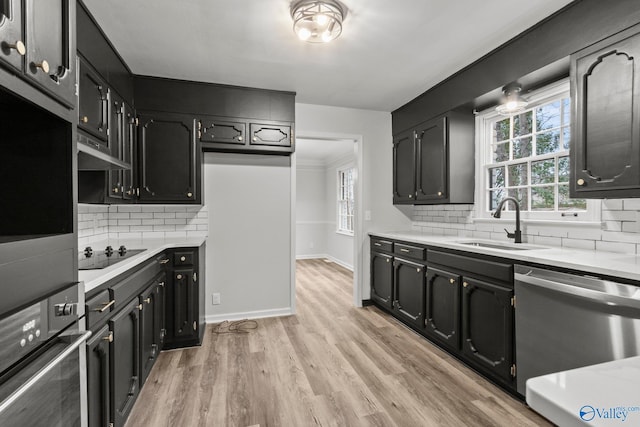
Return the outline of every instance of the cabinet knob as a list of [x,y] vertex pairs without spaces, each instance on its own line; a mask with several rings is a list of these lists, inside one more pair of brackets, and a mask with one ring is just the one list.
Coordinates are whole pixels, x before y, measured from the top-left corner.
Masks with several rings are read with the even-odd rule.
[[421,272],[421,269],[420,268],[416,268],[416,272],[419,273]]
[[113,189],[113,193],[117,194],[119,193],[119,189],[118,187],[114,187]]
[[257,141],[257,137],[253,136],[255,137],[252,138],[254,142]]
[[181,256],[180,259],[181,262],[185,262],[186,261],[186,257],[185,256]]
[[463,282],[463,287],[468,287],[469,283],[468,285],[468,282]]
[[148,304],[152,303],[151,302],[151,298],[149,297],[145,299],[144,302]]
[[390,259],[387,258],[386,261],[388,264],[390,261]]
[[129,196],[133,195],[132,194],[132,190],[131,189],[129,190],[125,193]]
[[183,278],[182,274],[177,274],[176,277],[179,281],[180,280]]
[[578,186],[584,186],[585,184],[585,180],[581,178],[579,179],[578,179],[576,183],[577,183]]
[[411,199],[413,198],[413,195],[411,194],[410,193],[408,197],[410,198],[408,199]]
[[237,137],[238,141],[243,141],[243,137],[241,136],[239,136]]
[[26,48],[23,42],[19,40],[12,44],[4,43],[4,44],[7,48],[16,50],[16,51],[20,56],[24,56],[26,53]]
[[191,192],[187,192],[187,197],[191,198],[193,195],[193,193]]
[[111,330],[108,335],[108,336],[102,338],[102,339],[111,343],[112,343],[114,338],[113,337],[113,333]]
[[139,304],[138,306],[138,310],[141,311],[143,310],[143,304]]
[[442,196],[443,194],[440,190],[437,194],[438,196]]
[[192,277],[193,279],[194,284],[196,281],[197,283],[197,274],[198,273],[194,272]]
[[39,63],[33,63],[34,67],[38,69],[38,68],[41,69],[44,73],[48,74],[50,69],[48,62],[45,60],[43,60]]
[[84,116],[81,118],[81,122],[86,124],[86,122],[87,124],[89,120],[87,116]]
[[450,284],[455,284],[455,279],[451,278],[449,280]]
[[197,329],[197,323],[195,320],[193,323],[193,330],[196,331]]

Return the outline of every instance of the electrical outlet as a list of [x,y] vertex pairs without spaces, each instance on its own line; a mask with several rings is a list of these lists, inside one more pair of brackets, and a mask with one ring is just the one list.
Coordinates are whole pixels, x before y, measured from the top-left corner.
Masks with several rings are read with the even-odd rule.
[[212,305],[217,305],[221,304],[221,302],[220,293],[213,293],[212,296]]

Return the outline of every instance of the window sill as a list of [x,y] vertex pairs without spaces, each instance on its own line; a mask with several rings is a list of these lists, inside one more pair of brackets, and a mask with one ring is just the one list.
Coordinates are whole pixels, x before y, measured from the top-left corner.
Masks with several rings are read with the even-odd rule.
[[341,230],[337,230],[336,233],[337,234],[348,236],[350,237],[354,237],[354,233],[352,232]]
[[[551,226],[574,227],[598,229],[602,229],[604,226],[604,222],[600,221],[555,220],[531,219],[521,219],[521,224],[526,224],[542,226]],[[492,218],[473,218],[472,222],[475,223],[485,224],[494,223],[513,223],[516,218],[502,218],[498,219]]]

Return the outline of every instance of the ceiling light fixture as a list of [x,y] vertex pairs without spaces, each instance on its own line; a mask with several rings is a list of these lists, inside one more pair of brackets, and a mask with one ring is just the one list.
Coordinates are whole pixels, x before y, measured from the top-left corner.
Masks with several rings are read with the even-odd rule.
[[318,43],[327,43],[337,38],[342,33],[342,24],[346,10],[341,4],[334,0],[301,0],[291,4],[291,15],[294,22],[293,28],[300,40]]
[[516,114],[523,112],[528,104],[520,95],[522,88],[520,84],[516,83],[511,83],[511,84],[504,86],[502,90],[504,95],[502,103],[495,108],[498,113],[505,116]]

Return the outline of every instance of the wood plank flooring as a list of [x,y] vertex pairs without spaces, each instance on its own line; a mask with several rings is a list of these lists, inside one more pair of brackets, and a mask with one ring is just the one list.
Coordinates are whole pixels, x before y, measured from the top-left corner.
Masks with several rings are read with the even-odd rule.
[[550,425],[542,418],[456,360],[375,307],[352,308],[352,272],[323,260],[297,261],[297,315],[257,320],[258,328],[246,334],[215,334],[212,325],[208,326],[202,347],[162,352],[141,393],[128,420],[127,427],[148,426],[396,426],[531,426]]

